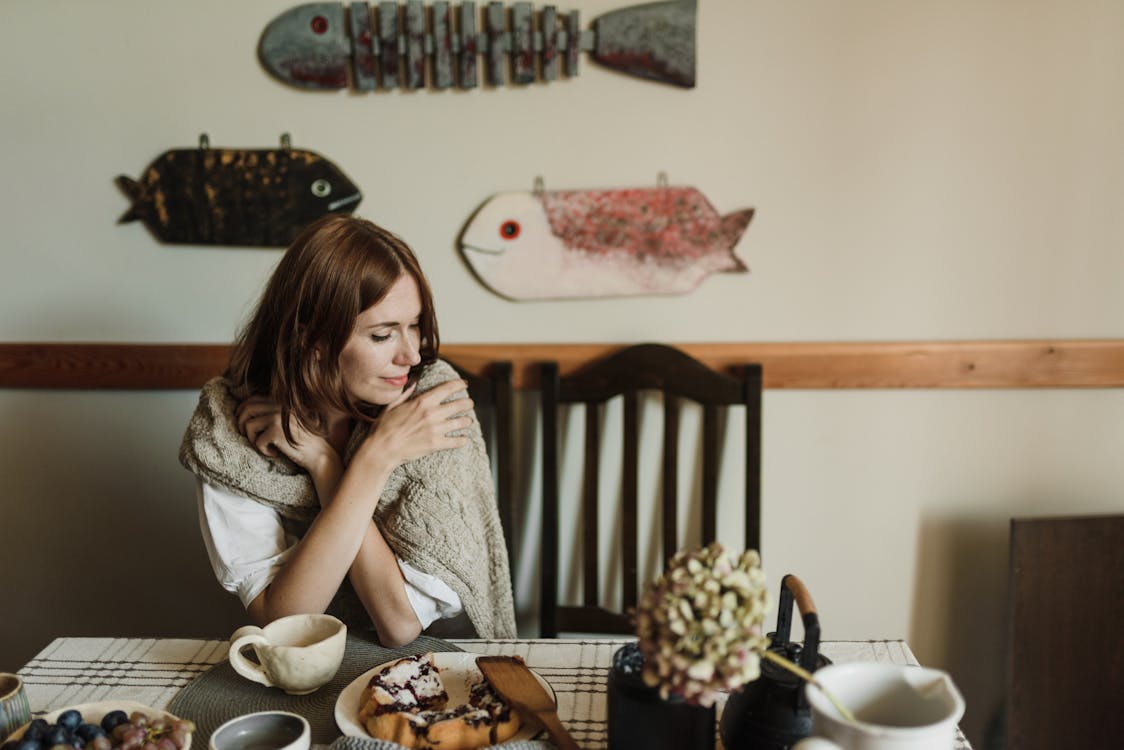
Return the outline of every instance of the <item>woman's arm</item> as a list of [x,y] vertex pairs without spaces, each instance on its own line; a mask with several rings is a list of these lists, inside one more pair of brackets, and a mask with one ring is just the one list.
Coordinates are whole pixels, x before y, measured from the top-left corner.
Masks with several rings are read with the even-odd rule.
[[407,596],[398,562],[371,518],[390,473],[401,463],[440,450],[462,447],[469,439],[448,434],[471,425],[471,399],[441,403],[465,387],[464,381],[454,380],[443,384],[409,401],[410,390],[386,408],[376,427],[357,451],[345,473],[337,453],[320,437],[294,431],[295,446],[285,440],[278,414],[266,429],[256,430],[264,416],[239,417],[239,425],[262,453],[277,449],[310,472],[323,508],[272,583],[247,608],[252,618],[260,624],[287,614],[324,611],[347,574],[385,645],[401,645],[414,639],[422,629]]

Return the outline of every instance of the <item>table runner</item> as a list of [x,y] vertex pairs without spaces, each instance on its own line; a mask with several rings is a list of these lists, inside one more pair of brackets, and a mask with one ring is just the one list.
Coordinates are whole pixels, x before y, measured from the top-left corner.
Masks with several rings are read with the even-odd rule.
[[341,735],[333,717],[337,696],[357,677],[378,665],[404,656],[432,651],[460,651],[457,646],[436,638],[422,636],[401,649],[387,649],[368,639],[348,633],[343,661],[337,673],[329,683],[307,695],[290,695],[275,687],[266,687],[238,675],[227,660],[218,664],[196,677],[175,695],[168,704],[167,710],[175,715],[191,719],[198,727],[192,742],[205,749],[212,733],[226,721],[240,715],[265,710],[285,710],[304,716],[309,721],[312,744],[328,744]]
[[[64,706],[116,698],[132,700],[157,708],[168,708],[176,693],[214,665],[225,662],[228,644],[226,640],[212,640],[68,637],[55,639],[19,672],[25,682],[33,714],[39,715]],[[631,638],[607,639],[565,639],[475,640],[453,639],[448,643],[466,652],[519,655],[552,685],[558,697],[560,717],[584,750],[604,750],[607,746],[607,713],[605,683],[612,653]],[[899,640],[822,641],[821,652],[836,662],[869,661],[914,665],[918,663],[905,641]],[[959,732],[954,746],[956,750],[970,750],[971,746]]]

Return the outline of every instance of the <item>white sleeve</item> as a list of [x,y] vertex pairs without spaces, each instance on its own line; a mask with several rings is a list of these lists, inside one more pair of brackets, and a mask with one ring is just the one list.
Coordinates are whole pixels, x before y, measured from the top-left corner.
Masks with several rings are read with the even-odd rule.
[[279,514],[267,506],[235,493],[198,480],[197,487],[200,527],[215,576],[224,589],[237,595],[244,606],[248,606],[270,583],[280,570],[298,539],[286,534]]
[[[246,607],[273,581],[299,539],[286,533],[279,513],[265,505],[228,490],[197,480],[197,494],[201,532],[216,577],[223,588],[237,595]],[[457,616],[462,612],[463,606],[457,594],[438,578],[420,571],[399,558],[398,562],[404,578],[407,596],[423,629],[428,628],[435,620]]]
[[398,557],[399,566],[402,571],[405,582],[406,593],[423,630],[427,628],[436,620],[455,617],[463,611],[463,606],[459,596],[440,579],[417,569]]

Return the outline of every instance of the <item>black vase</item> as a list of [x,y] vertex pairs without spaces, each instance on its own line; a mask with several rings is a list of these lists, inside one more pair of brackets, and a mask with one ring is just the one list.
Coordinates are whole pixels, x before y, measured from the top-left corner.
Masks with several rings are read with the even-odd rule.
[[614,655],[607,682],[608,710],[608,750],[713,750],[715,743],[715,708],[693,705],[677,697],[661,698],[657,689],[644,684],[641,674],[643,658],[636,643],[630,643],[620,648]]

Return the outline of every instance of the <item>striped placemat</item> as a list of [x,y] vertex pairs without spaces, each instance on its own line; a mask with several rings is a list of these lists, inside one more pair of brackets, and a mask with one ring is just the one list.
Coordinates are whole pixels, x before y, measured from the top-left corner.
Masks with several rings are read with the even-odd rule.
[[194,679],[179,691],[169,702],[167,710],[180,717],[192,720],[198,728],[193,738],[193,747],[206,748],[211,733],[228,720],[240,715],[267,710],[283,710],[299,714],[309,721],[313,744],[327,745],[341,735],[334,719],[335,702],[342,690],[363,673],[378,665],[403,656],[433,651],[461,651],[458,647],[446,641],[422,635],[408,646],[398,649],[387,649],[361,636],[348,633],[343,662],[338,672],[330,682],[312,693],[300,696],[290,695],[277,688],[260,685],[238,675],[227,661],[217,664]]

